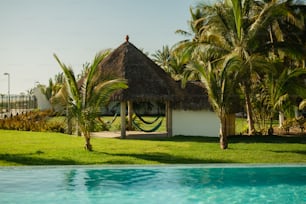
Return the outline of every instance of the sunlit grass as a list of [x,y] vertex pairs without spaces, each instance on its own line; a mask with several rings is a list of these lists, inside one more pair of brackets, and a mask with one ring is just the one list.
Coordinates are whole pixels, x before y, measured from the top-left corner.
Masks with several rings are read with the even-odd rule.
[[80,165],[97,164],[176,164],[199,163],[306,163],[306,137],[270,137],[266,136],[258,137],[238,137],[230,138],[229,150],[219,150],[218,138],[192,137],[178,137],[162,139],[142,139],[144,140],[93,138],[92,141],[94,152],[88,152],[83,149],[84,141],[82,137],[73,136],[57,133],[28,132],[0,130],[0,165],[72,165],[76,164]]

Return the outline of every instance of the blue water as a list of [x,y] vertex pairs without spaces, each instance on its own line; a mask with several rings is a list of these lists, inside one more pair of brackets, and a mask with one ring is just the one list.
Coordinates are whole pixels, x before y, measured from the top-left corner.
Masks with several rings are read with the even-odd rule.
[[186,166],[180,165],[178,166],[153,166],[149,167],[131,166],[127,167],[117,166],[98,166],[86,167],[80,166],[32,167],[4,167],[0,168],[0,203],[38,203],[42,204],[57,203],[107,203],[111,204],[122,203],[156,203],[160,204],[169,203],[276,203],[306,203],[306,165],[276,166],[218,166],[204,165]]

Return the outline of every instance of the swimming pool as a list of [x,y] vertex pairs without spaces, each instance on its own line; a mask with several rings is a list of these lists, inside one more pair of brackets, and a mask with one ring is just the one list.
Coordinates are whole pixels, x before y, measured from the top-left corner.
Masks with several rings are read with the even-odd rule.
[[174,165],[170,166],[66,166],[30,167],[4,167],[0,168],[0,203],[41,203],[45,204],[52,203],[107,203],[111,204],[122,203],[157,203],[161,204],[166,203],[306,203],[306,165],[266,166],[249,166],[233,165],[229,166],[221,165]]

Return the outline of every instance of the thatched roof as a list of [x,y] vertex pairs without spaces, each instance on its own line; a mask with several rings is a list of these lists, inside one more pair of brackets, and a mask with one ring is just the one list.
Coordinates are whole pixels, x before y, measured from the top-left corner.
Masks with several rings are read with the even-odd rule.
[[[184,92],[184,97],[180,100],[173,102],[172,105],[173,109],[190,110],[210,110],[214,111],[209,101],[209,99],[206,88],[204,86],[200,81],[189,81],[184,88],[182,88]],[[239,95],[233,95],[231,100],[231,104],[228,105],[230,105],[231,113],[235,113],[243,111],[243,106],[239,97]],[[180,84],[182,82],[176,82]]]
[[[186,86],[182,89],[184,93],[184,97],[180,100],[175,101],[172,105],[173,109],[192,110],[212,110],[212,108],[209,102],[207,92],[203,84],[198,81],[189,81],[191,82],[187,82]],[[180,85],[181,83],[180,81],[176,82]]]
[[112,100],[121,101],[173,101],[178,99],[183,96],[183,92],[178,85],[164,70],[154,63],[154,62],[131,43],[127,40],[105,58],[99,65],[99,74],[104,78],[122,78],[127,80],[128,84],[128,89],[122,90],[113,95]]

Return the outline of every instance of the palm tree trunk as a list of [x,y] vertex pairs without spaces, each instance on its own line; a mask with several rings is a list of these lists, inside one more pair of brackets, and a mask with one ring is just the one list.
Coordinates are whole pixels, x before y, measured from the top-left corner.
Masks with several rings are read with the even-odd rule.
[[72,117],[71,117],[68,109],[68,105],[66,108],[66,112],[67,126],[67,134],[72,135]]
[[94,150],[92,148],[92,146],[90,142],[90,132],[86,132],[88,133],[84,134],[85,142],[86,142],[84,148],[89,151],[90,151]]
[[72,135],[73,131],[72,130],[72,123],[71,119],[68,119],[67,122],[67,134]]
[[271,115],[270,120],[270,126],[268,130],[268,135],[271,136],[273,135],[274,131],[273,126],[272,128],[273,118]]
[[243,89],[244,90],[245,100],[246,110],[247,114],[248,128],[248,134],[251,135],[255,132],[253,116],[252,112],[252,108],[251,104],[249,91],[246,87],[245,85]]
[[221,121],[220,128],[220,133],[219,137],[220,141],[220,148],[223,149],[227,149],[228,147],[227,132],[227,116],[225,115],[223,116],[221,116],[220,121]]
[[79,129],[81,128],[82,128],[82,127],[79,122],[79,120],[80,119],[76,118],[75,129],[75,135],[80,136],[82,136],[83,131]]

